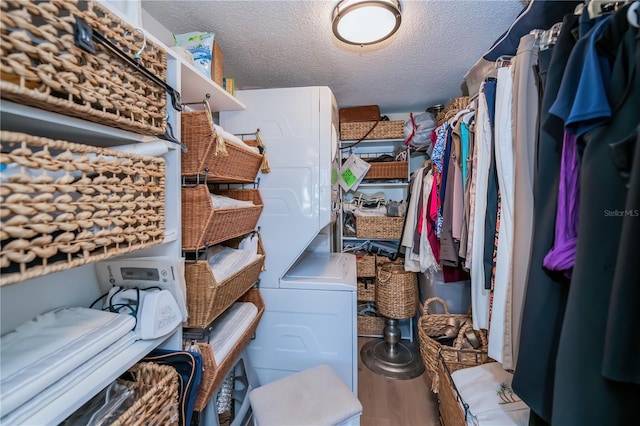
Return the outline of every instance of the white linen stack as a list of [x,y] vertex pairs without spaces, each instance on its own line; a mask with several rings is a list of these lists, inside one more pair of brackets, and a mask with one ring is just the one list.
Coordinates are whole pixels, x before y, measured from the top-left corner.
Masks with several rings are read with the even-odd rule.
[[212,270],[213,275],[217,282],[221,282],[242,269],[256,260],[260,256],[257,252],[258,244],[258,238],[257,234],[253,234],[244,238],[239,245],[239,249],[234,249],[230,247],[219,245],[212,246],[207,251],[206,256]]
[[[135,319],[131,316],[79,307],[69,307],[39,315],[37,318],[19,326],[13,331],[2,337],[0,341],[0,416],[2,424],[15,424],[21,417],[32,413],[39,404],[46,402],[69,390],[69,386],[83,378],[112,357],[104,353],[115,354],[135,342],[135,335],[132,331],[135,326]],[[84,368],[85,364],[92,368]]]
[[252,302],[236,302],[216,319],[213,323],[209,342],[217,365],[223,362],[238,340],[243,336],[258,312],[258,308]]
[[470,413],[467,418],[467,424],[471,426],[488,425],[486,426],[500,425],[527,426],[529,419],[529,407],[515,394],[511,388],[513,374],[504,370],[499,362],[491,362],[468,368],[460,369],[450,374],[463,401],[468,404]]

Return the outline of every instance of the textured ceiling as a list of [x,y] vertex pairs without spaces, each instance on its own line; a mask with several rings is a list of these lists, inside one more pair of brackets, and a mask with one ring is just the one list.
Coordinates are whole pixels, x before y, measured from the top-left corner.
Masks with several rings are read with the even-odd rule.
[[383,113],[422,111],[428,106],[443,103],[461,94],[463,76],[501,34],[509,27],[526,3],[520,0],[401,0],[402,22],[400,29],[393,37],[377,46],[349,46],[336,39],[331,33],[331,14],[338,1],[238,1],[142,0],[142,8],[173,34],[195,31],[214,31],[224,54],[224,74],[235,78],[237,89],[288,87],[321,85],[331,87],[340,107],[377,104]]

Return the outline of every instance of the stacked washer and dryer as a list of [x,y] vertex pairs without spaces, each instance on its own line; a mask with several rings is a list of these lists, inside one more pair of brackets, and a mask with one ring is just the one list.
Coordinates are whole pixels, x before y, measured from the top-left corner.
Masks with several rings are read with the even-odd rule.
[[265,302],[265,310],[255,337],[247,348],[249,359],[262,385],[320,364],[328,364],[335,370],[349,388],[357,395],[358,348],[356,314],[357,288],[355,258],[352,254],[332,252],[332,224],[336,220],[339,204],[336,174],[339,167],[338,138],[338,109],[334,96],[327,86],[237,91],[235,96],[247,107],[245,111],[220,113],[220,126],[232,133],[251,133],[258,129],[265,146],[271,172],[259,174],[259,188],[264,207],[258,223],[266,255],[265,269],[260,276],[260,289]]

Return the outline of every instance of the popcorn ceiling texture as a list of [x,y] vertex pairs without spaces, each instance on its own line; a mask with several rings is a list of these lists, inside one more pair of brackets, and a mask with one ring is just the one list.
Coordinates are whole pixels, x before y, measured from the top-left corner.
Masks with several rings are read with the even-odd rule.
[[142,0],[142,8],[173,34],[195,31],[213,31],[223,51],[225,76],[235,77],[237,89],[313,86],[329,86],[335,94],[339,107],[378,104],[383,113],[421,112],[430,105],[444,103],[461,94],[461,85],[464,75],[501,34],[505,32],[525,5],[521,0],[401,0],[402,22],[400,29],[392,38],[376,46],[349,46],[336,39],[331,32],[331,15],[338,1],[237,1],[152,1]]

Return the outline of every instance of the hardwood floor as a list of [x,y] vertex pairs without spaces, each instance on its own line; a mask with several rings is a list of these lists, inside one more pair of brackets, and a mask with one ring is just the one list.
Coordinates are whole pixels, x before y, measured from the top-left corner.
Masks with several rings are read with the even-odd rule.
[[[436,395],[430,391],[431,380],[425,371],[420,377],[408,380],[395,380],[376,374],[363,364],[359,355],[358,376],[358,397],[364,407],[360,422],[361,426],[440,426]],[[373,338],[358,337],[359,350],[368,341]]]

